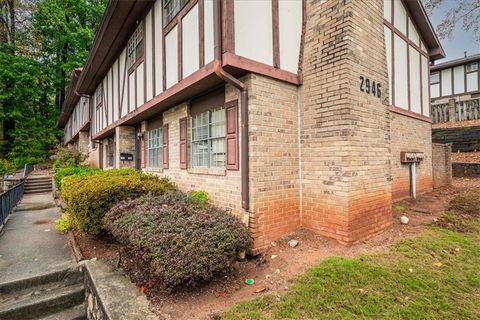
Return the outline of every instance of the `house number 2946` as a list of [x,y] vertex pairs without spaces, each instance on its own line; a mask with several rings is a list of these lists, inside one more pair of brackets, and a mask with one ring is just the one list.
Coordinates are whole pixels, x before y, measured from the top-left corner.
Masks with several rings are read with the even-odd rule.
[[381,84],[377,82],[373,81],[370,80],[370,79],[363,76],[360,76],[360,91],[365,93],[370,94],[379,98],[381,98],[382,93],[381,88]]

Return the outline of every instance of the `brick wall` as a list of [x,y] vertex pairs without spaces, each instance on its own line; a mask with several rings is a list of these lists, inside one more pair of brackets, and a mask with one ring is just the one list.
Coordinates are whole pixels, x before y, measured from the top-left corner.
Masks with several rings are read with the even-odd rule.
[[131,161],[124,161],[120,160],[120,154],[123,153],[132,154],[135,158],[135,146],[136,134],[135,127],[131,126],[117,126],[115,129],[115,168],[135,168],[135,159]]
[[382,88],[388,88],[383,25],[383,0],[350,1],[307,1],[307,22],[306,26],[303,69],[304,83],[302,90],[301,127],[302,207],[302,225],[345,243],[351,243],[371,236],[391,224],[391,191],[389,170],[390,156],[390,130],[387,93],[380,99],[359,91],[359,76],[363,75],[382,84]]
[[81,131],[79,132],[78,141],[78,152],[85,156],[88,156],[89,148],[88,150],[89,138],[89,132],[87,131]]
[[438,144],[434,143],[432,146],[432,155],[433,171],[432,171],[434,187],[437,188],[446,185],[450,185],[452,180],[452,174],[451,151],[451,146],[444,144]]
[[410,151],[423,152],[425,156],[424,160],[416,167],[417,179],[417,195],[426,192],[433,190],[432,161],[432,148],[431,127],[430,123],[412,118],[392,112],[391,115],[391,145],[392,159],[391,163],[392,185],[392,193],[394,201],[409,197],[410,193],[410,188],[409,165],[400,163],[400,153],[403,151]]

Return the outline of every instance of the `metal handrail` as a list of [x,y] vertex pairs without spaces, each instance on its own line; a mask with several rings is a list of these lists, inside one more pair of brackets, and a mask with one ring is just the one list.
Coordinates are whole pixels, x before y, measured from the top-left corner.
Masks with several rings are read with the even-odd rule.
[[2,226],[15,207],[21,199],[23,195],[24,191],[24,181],[21,181],[20,183],[11,188],[0,195],[0,226]]
[[24,169],[23,175],[23,179],[25,179],[25,177],[29,175],[33,170],[33,165],[29,164],[25,164]]

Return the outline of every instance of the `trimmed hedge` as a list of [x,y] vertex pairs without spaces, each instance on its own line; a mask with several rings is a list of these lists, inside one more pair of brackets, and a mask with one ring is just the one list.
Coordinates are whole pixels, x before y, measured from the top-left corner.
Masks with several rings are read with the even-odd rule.
[[229,270],[240,253],[250,249],[251,239],[248,229],[241,221],[224,210],[208,205],[194,197],[189,196],[181,192],[172,192],[159,196],[151,195],[117,204],[105,215],[105,228],[122,244],[133,257],[127,260],[136,266],[127,271],[137,284],[145,285],[151,288],[162,288],[170,291],[182,285],[194,286],[211,280],[218,274]]
[[121,201],[134,198],[151,193],[157,195],[170,191],[176,190],[175,185],[165,178],[161,179],[155,176],[131,169],[118,169],[114,170],[99,171],[91,175],[69,176],[62,179],[62,186],[61,195],[67,206],[67,210],[71,216],[76,229],[91,235],[97,235],[101,233],[103,229],[103,218],[105,214],[112,206]]
[[92,174],[100,171],[100,169],[91,167],[66,167],[60,169],[55,173],[54,177],[55,185],[58,191],[61,191],[62,185],[62,179],[65,177],[74,175],[77,176]]

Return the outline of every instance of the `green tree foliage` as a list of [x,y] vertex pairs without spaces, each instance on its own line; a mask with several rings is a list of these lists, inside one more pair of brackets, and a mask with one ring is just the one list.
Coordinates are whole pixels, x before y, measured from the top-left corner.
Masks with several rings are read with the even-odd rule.
[[106,0],[0,0],[0,151],[0,158],[6,158],[18,165],[25,163],[38,163],[44,161],[49,154],[49,149],[54,147],[62,136],[62,131],[55,127],[61,105],[64,100],[71,70],[84,64],[106,5]]

